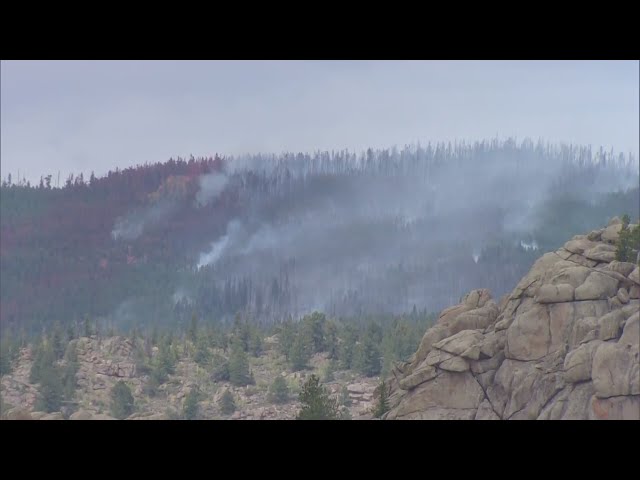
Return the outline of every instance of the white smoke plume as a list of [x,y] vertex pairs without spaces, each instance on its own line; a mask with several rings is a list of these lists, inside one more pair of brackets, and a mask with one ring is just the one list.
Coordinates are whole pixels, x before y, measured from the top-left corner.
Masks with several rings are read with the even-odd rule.
[[199,189],[196,195],[195,202],[195,206],[199,207],[207,205],[212,200],[222,193],[229,181],[229,177],[223,173],[211,173],[199,177]]
[[134,240],[140,236],[148,226],[159,224],[166,220],[176,209],[178,205],[174,200],[166,199],[148,207],[139,208],[116,220],[114,227],[111,233],[112,238],[115,240],[123,239],[124,240]]

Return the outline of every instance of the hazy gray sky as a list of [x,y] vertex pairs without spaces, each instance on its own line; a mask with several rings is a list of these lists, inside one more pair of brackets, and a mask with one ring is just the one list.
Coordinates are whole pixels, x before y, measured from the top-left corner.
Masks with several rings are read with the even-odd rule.
[[430,141],[515,136],[611,147],[618,151],[639,153],[639,65],[637,61],[1,61],[1,157],[2,177],[19,169],[32,181],[47,173],[93,171],[97,174],[140,163],[162,161],[178,156],[267,152],[360,149]]

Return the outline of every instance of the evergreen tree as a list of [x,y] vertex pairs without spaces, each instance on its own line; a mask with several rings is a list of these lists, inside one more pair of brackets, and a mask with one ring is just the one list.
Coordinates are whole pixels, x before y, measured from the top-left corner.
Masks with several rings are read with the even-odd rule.
[[325,341],[324,337],[325,323],[326,319],[324,314],[315,311],[312,315],[307,316],[303,319],[304,331],[305,336],[312,353],[318,353],[325,350]]
[[230,381],[229,361],[221,355],[215,355],[213,359],[213,366],[211,374],[211,379],[216,382],[226,381]]
[[234,320],[234,323],[232,331],[232,336],[238,341],[244,352],[249,352],[249,346],[251,334],[249,324],[244,320],[243,320],[240,314],[237,314]]
[[350,411],[348,408],[344,407],[340,410],[340,420],[352,420],[352,416]]
[[207,339],[209,347],[214,348],[224,348],[223,342],[221,337],[225,336],[215,328],[215,326],[210,325],[207,331]]
[[69,322],[67,325],[66,334],[68,343],[69,342],[77,337],[76,328],[75,328],[73,323]]
[[84,321],[84,335],[85,337],[89,337],[94,334],[91,324],[90,320],[88,316],[85,316]]
[[168,377],[168,375],[173,374],[175,370],[175,355],[171,348],[171,345],[168,340],[161,342],[159,347],[156,365],[157,365],[158,375],[162,380],[162,384]]
[[146,353],[143,347],[138,343],[134,344],[133,355],[135,367],[136,374],[141,375],[146,375],[150,373],[151,369],[148,362],[148,358]]
[[210,359],[210,355],[207,338],[203,335],[198,337],[196,344],[196,350],[193,358],[196,363],[202,366],[208,363]]
[[325,346],[328,353],[330,359],[338,359],[339,354],[338,335],[338,327],[334,321],[331,320],[326,322],[324,335],[325,339]]
[[191,320],[191,324],[188,332],[188,336],[192,343],[195,344],[197,340],[198,336],[198,319],[195,313],[196,312],[193,312]]
[[51,346],[56,360],[62,359],[64,355],[66,346],[63,342],[63,338],[61,328],[57,322],[53,329],[51,337]]
[[150,397],[154,397],[157,393],[159,387],[163,382],[159,377],[155,368],[150,373],[148,382],[143,386],[143,392]]
[[112,388],[111,395],[111,404],[110,406],[113,417],[120,419],[125,419],[133,413],[134,409],[134,398],[128,385],[122,381],[120,381]]
[[325,383],[332,382],[335,380],[334,374],[336,370],[337,366],[336,365],[336,361],[332,359],[328,363],[325,368],[324,375],[324,381]]
[[65,356],[65,365],[62,374],[62,379],[64,395],[64,399],[71,400],[75,395],[77,384],[76,376],[79,366],[77,360],[77,352],[75,347],[75,343],[69,343]]
[[293,372],[306,369],[310,356],[308,346],[303,335],[298,334],[293,341],[289,355],[289,360],[291,365],[291,369]]
[[262,337],[260,333],[256,328],[252,332],[249,343],[249,350],[254,357],[259,357],[262,353],[263,349],[262,342]]
[[342,369],[346,370],[351,369],[353,365],[354,351],[355,350],[357,337],[355,332],[351,326],[347,326],[344,332],[341,344],[339,346],[339,362]]
[[140,337],[140,333],[138,328],[137,325],[131,330],[130,335],[130,339],[132,343],[134,346],[138,344],[138,341]]
[[382,343],[383,360],[382,373],[386,375],[390,372],[395,361],[405,361],[418,347],[423,333],[422,329],[418,329],[415,324],[410,323],[404,319],[399,319],[393,328],[385,332]]
[[348,407],[352,405],[352,401],[347,387],[346,385],[343,385],[340,392],[339,401],[340,404],[345,407]]
[[229,390],[225,390],[225,391],[221,397],[219,402],[219,406],[222,413],[226,415],[232,414],[236,410],[236,406],[235,401],[233,396]]
[[55,362],[55,357],[52,349],[49,343],[45,342],[38,345],[34,348],[34,360],[31,367],[30,374],[30,383],[37,383],[41,382],[47,372],[47,369],[54,366]]
[[36,403],[36,409],[40,411],[51,412],[55,412],[59,411],[62,404],[64,389],[59,368],[51,364],[47,364],[40,373],[40,378],[38,392],[38,397]]
[[198,417],[199,409],[199,395],[197,390],[194,388],[189,391],[189,392],[185,398],[183,408],[183,415],[186,420],[193,420]]
[[379,344],[376,340],[376,334],[372,329],[368,329],[364,336],[362,343],[358,346],[357,365],[358,370],[363,374],[369,377],[374,376],[379,374],[381,370],[381,358]]
[[289,361],[290,359],[289,357],[295,337],[295,330],[291,322],[287,321],[280,325],[278,333],[278,347],[281,354],[284,355],[286,360]]
[[636,263],[639,261],[640,253],[640,224],[632,228],[629,228],[628,223],[629,218],[625,214],[623,226],[619,233],[618,239],[616,243],[616,260],[626,262]]
[[250,376],[248,360],[247,356],[240,341],[235,341],[231,348],[231,354],[229,364],[229,378],[231,383],[236,386],[245,386],[251,383],[251,376]]
[[299,399],[302,405],[297,417],[298,420],[334,420],[339,418],[339,412],[338,403],[335,399],[331,398],[324,386],[320,385],[318,376],[311,375],[308,380],[303,386],[302,390],[299,395]]
[[269,400],[273,403],[279,404],[286,403],[289,398],[289,390],[286,381],[282,375],[278,375],[274,380],[269,390]]
[[[145,386],[145,391],[148,395],[153,396],[157,393],[158,387],[167,381],[169,375],[175,372],[176,355],[171,346],[170,337],[164,337],[159,342],[159,348],[157,356],[152,363],[154,364],[151,369],[149,381]],[[145,364],[140,358],[140,362],[144,368]]]
[[0,376],[11,373],[12,365],[12,346],[9,341],[5,335],[0,342]]
[[389,411],[389,405],[388,401],[390,392],[390,389],[383,378],[380,383],[375,392],[374,395],[377,399],[373,414],[377,418],[381,418],[385,413]]

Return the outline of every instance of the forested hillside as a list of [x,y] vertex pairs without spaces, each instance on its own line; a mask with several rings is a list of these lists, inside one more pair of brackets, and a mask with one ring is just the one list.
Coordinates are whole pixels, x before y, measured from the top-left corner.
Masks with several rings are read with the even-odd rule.
[[510,140],[470,144],[414,146],[356,154],[347,151],[238,158],[182,159],[114,171],[103,177],[69,176],[58,189],[47,171],[37,186],[6,177],[0,188],[0,327],[12,336],[38,334],[57,325],[78,327],[88,321],[99,328],[127,332],[133,327],[187,329],[194,313],[203,325],[229,325],[238,313],[253,324],[265,325],[297,318],[317,310],[349,322],[377,315],[398,315],[412,312],[417,319],[458,301],[462,294],[474,288],[488,288],[498,297],[512,288],[542,253],[557,248],[571,236],[597,227],[613,216],[627,213],[635,220],[639,213],[638,159],[576,146],[553,146]]

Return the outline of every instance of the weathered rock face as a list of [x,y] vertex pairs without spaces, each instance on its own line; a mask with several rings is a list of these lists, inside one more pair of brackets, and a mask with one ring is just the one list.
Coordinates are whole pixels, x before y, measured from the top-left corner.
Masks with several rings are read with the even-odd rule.
[[496,304],[487,289],[470,292],[459,304],[443,311],[437,324],[426,332],[418,350],[409,361],[393,370],[390,410],[385,419],[640,419],[640,270],[636,264],[615,261],[615,244],[622,222],[614,218],[606,228],[575,237],[557,251],[543,255],[509,295]]

